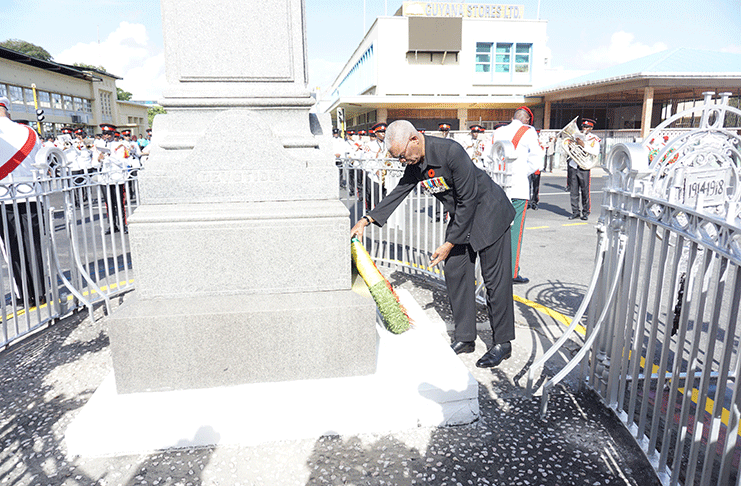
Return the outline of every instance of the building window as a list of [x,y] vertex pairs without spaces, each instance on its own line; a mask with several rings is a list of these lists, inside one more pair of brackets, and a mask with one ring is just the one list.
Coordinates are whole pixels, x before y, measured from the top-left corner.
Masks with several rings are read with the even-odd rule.
[[531,69],[532,49],[532,44],[526,43],[490,43],[478,42],[476,46],[475,73],[483,73],[478,75],[480,80],[486,82],[516,82],[529,81]]
[[92,105],[90,100],[89,99],[85,99],[84,98],[83,103],[84,112],[88,113],[92,113]]
[[38,95],[39,107],[44,108],[51,108],[51,102],[50,93],[48,92],[42,91],[38,91],[37,94]]
[[7,88],[5,84],[0,84],[0,96],[8,97],[7,91]]
[[83,108],[82,99],[78,97],[74,97],[73,99],[74,107],[74,111],[78,112],[82,112]]
[[109,92],[100,91],[101,111],[102,116],[104,121],[112,121],[111,93]]
[[9,96],[11,103],[23,104],[23,91],[21,87],[15,86],[9,86]]
[[478,72],[488,73],[491,69],[491,43],[477,43],[476,54],[476,60],[475,71]]
[[74,111],[74,108],[71,96],[63,95],[63,106],[66,111]]
[[495,67],[494,71],[498,73],[510,73],[511,55],[512,44],[497,43],[496,48]]
[[530,69],[531,52],[532,44],[516,44],[514,62],[515,73],[528,73]]
[[33,92],[34,91],[30,88],[24,88],[24,93],[25,103],[30,106],[35,106]]
[[56,93],[52,93],[52,104],[54,109],[62,109],[62,98],[60,94]]

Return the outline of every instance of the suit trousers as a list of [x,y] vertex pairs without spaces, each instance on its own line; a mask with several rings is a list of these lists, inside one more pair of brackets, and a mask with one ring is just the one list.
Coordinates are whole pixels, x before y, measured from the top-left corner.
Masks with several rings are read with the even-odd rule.
[[119,217],[121,220],[125,229],[126,225],[125,196],[125,184],[110,184],[102,186],[103,197],[108,207],[108,216],[110,228],[111,230],[116,232],[120,231]]
[[[591,171],[578,168],[572,168],[570,179],[570,199],[572,211],[572,215],[580,215],[588,216],[591,211],[591,197],[590,193],[591,175]],[[580,201],[581,203],[581,211],[580,208]]]
[[[40,203],[34,202],[18,202],[16,210],[12,204],[4,204],[8,231],[6,235],[1,221],[0,224],[0,236],[9,247],[11,264],[13,269],[13,276],[19,297],[23,299],[27,296],[33,298],[36,294],[36,286],[38,286],[39,296],[45,296],[46,290],[44,271],[44,262],[41,245],[41,233],[40,220],[42,216]],[[24,274],[27,286],[23,287],[23,278]],[[16,223],[20,228],[20,234],[16,229]]]
[[476,340],[476,276],[475,272],[477,255],[480,261],[483,280],[486,287],[486,298],[488,315],[493,335],[493,344],[508,342],[515,339],[511,259],[510,253],[511,239],[509,228],[495,243],[477,252],[469,245],[455,245],[445,261],[445,279],[455,325],[454,340],[467,342]]

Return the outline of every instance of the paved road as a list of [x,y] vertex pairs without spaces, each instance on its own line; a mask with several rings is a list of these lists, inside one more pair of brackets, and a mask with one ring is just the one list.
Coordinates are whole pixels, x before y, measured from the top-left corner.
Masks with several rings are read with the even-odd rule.
[[[495,370],[476,369],[474,362],[484,353],[491,336],[483,331],[475,353],[460,357],[479,383],[480,420],[470,425],[445,428],[422,427],[392,434],[367,434],[349,437],[330,436],[250,447],[226,446],[160,451],[149,454],[113,457],[66,458],[65,429],[111,369],[107,321],[74,316],[0,354],[0,484],[27,485],[317,485],[321,484],[390,485],[428,484],[441,485],[632,485],[651,486],[659,484],[649,464],[611,412],[607,411],[591,393],[578,393],[566,387],[555,390],[546,420],[538,417],[539,399],[523,394],[523,378],[538,349],[558,336],[560,325],[524,304],[517,304],[517,338],[514,357]],[[532,281],[515,289],[517,294],[530,300],[541,299],[566,313],[576,304],[590,276],[595,240],[593,220],[568,227],[566,193],[562,193],[563,175],[544,175],[541,210],[529,213],[523,255],[523,271]],[[450,322],[445,293],[439,286],[396,270],[388,275],[394,284],[409,290],[431,318]]]

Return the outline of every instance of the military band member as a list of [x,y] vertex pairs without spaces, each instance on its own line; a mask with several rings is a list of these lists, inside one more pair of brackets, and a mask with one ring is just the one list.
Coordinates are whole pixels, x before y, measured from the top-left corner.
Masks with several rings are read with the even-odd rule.
[[36,157],[41,146],[37,132],[30,127],[12,121],[9,114],[10,102],[7,97],[0,97],[0,167],[0,183],[16,186],[15,203],[10,199],[10,193],[6,191],[2,201],[7,225],[0,224],[0,236],[9,252],[5,256],[12,271],[13,285],[17,298],[32,307],[46,301],[46,283],[41,242],[41,219],[43,215],[42,202],[37,198],[39,189],[33,182],[41,177],[41,171],[36,166]]
[[[543,158],[543,151],[539,143],[536,131],[531,125],[533,118],[532,111],[524,105],[516,110],[510,123],[495,130],[493,140],[509,141],[514,145],[516,160],[507,163],[506,171],[510,176],[510,182],[507,193],[516,212],[511,234],[511,265],[514,283],[528,283],[529,279],[520,275],[520,253],[522,244],[527,205],[530,194],[530,188],[528,176],[540,168]],[[492,161],[494,156],[490,154]]]
[[447,123],[439,123],[438,128],[441,134],[442,139],[443,138],[453,138],[450,135],[451,125]]
[[102,188],[104,198],[108,208],[108,215],[109,227],[104,234],[119,232],[123,224],[124,233],[126,231],[125,198],[125,175],[127,167],[124,159],[119,157],[122,153],[122,145],[120,141],[115,140],[116,126],[109,124],[101,124],[100,127],[103,133],[104,145],[96,148],[97,159],[101,164],[100,168],[101,180],[105,184]]
[[[591,198],[590,194],[591,176],[591,171],[583,169],[572,159],[568,158],[568,165],[570,169],[568,185],[570,189],[570,194],[572,214],[569,218],[571,220],[579,218],[586,221],[591,211]],[[600,152],[600,138],[591,133],[596,121],[588,118],[583,118],[581,125],[583,137],[577,137],[575,141],[571,139],[567,139],[567,143],[576,143],[584,149],[591,156],[597,157]]]
[[343,166],[343,159],[348,158],[349,147],[348,143],[340,136],[340,130],[337,128],[333,128],[332,132],[333,136],[333,141],[332,149],[339,172],[339,183],[341,188],[346,187],[346,184]]
[[[379,202],[381,198],[385,196],[387,192],[386,185],[386,170],[367,170],[365,182],[365,202],[366,210],[369,210]],[[384,142],[387,125],[384,121],[374,125],[370,130],[374,135],[367,145],[368,149],[368,158],[372,160],[386,159],[387,153]]]
[[373,158],[385,158],[387,152],[384,143],[385,133],[387,126],[386,122],[381,122],[374,125],[371,130],[374,135],[374,139],[371,140],[369,144],[369,148]]
[[[346,132],[347,136],[348,154],[348,165],[352,167],[359,167],[359,161],[362,157],[363,152],[362,147],[358,139],[359,137],[356,131],[350,130]],[[352,168],[348,170],[348,190],[351,195],[359,197],[362,193],[362,176],[359,169],[354,169]]]
[[473,125],[470,129],[470,133],[465,137],[462,144],[471,158],[475,165],[482,169],[485,168],[483,157],[484,149],[484,139],[483,135],[485,131],[483,127],[479,125]]
[[126,164],[130,175],[126,177],[126,192],[131,200],[136,196],[135,188],[136,186],[135,181],[138,174],[138,170],[142,168],[141,157],[142,156],[140,147],[136,142],[132,140],[132,133],[130,129],[122,130],[123,144],[126,148],[127,156],[124,161]]

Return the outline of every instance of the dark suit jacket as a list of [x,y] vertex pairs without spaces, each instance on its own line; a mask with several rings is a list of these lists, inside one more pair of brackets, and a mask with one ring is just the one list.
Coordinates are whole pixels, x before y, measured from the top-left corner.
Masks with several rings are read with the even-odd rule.
[[475,166],[463,147],[453,140],[425,136],[425,156],[419,164],[407,165],[403,176],[397,186],[368,214],[379,226],[383,226],[396,208],[418,184],[430,191],[442,204],[451,217],[446,233],[446,241],[455,244],[470,244],[474,250],[478,251],[491,245],[510,227],[515,215],[515,210],[502,188],[495,183],[485,172]]

